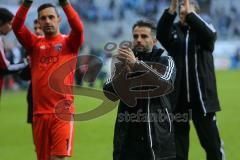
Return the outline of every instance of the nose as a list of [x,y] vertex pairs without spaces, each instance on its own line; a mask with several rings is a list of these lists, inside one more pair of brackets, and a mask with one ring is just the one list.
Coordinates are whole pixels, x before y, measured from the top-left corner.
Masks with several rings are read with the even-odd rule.
[[48,17],[45,19],[45,23],[50,23],[50,19]]
[[142,39],[141,40],[141,36],[140,36],[135,40],[139,43],[140,43]]

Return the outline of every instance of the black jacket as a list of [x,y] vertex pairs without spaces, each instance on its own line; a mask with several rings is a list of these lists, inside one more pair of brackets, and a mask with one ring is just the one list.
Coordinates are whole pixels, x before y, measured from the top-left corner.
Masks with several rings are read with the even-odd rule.
[[[172,130],[172,123],[170,119],[171,107],[169,102],[165,94],[167,94],[173,90],[173,85],[175,78],[175,66],[173,61],[171,57],[167,56],[162,56],[163,50],[155,48],[152,53],[135,53],[135,54],[141,62],[137,63],[133,68],[134,72],[135,71],[140,68],[140,70],[145,70],[150,73],[147,77],[147,79],[151,79],[155,82],[158,82],[161,88],[154,96],[150,97],[139,98],[135,101],[137,101],[136,107],[131,107],[127,104],[123,96],[118,94],[118,89],[124,88],[129,89],[128,82],[120,79],[120,81],[122,86],[114,86],[114,81],[113,79],[117,77],[115,70],[115,75],[106,82],[103,88],[106,96],[110,99],[114,101],[120,99],[117,117],[115,125],[114,138],[114,145],[113,160],[121,160],[120,156],[125,148],[127,141],[127,137],[131,135],[138,136],[145,135],[149,150],[152,154],[152,158],[151,156],[150,159],[159,159],[166,158],[166,159],[175,157],[175,149],[174,136]],[[123,115],[135,113],[140,112],[144,115],[141,122],[136,122],[132,119],[132,121],[128,121],[122,117]],[[157,120],[150,120],[150,115],[159,115],[160,111],[164,117],[163,121]],[[156,64],[160,64],[160,67],[153,69],[150,67],[149,63],[144,63],[147,62],[155,62]],[[132,83],[139,82],[143,84],[142,89],[147,82],[141,81],[145,78],[141,76],[139,79],[135,79]],[[126,96],[132,98],[131,95],[135,93],[131,92],[125,92]],[[119,69],[122,71],[125,69],[121,68]],[[156,117],[160,119],[162,117]],[[147,86],[150,88],[152,86]]]
[[175,90],[171,96],[171,101],[176,108],[180,107],[182,99],[179,94],[184,94],[187,101],[189,101],[197,98],[200,102],[202,107],[203,113],[215,112],[220,110],[220,107],[217,93],[215,73],[214,66],[213,57],[212,53],[214,49],[214,45],[216,38],[216,32],[212,25],[208,24],[203,20],[195,13],[191,13],[186,16],[186,21],[189,26],[184,26],[180,24],[180,22],[174,24],[174,20],[176,16],[176,13],[173,15],[168,12],[166,9],[158,23],[157,30],[157,38],[164,47],[173,58],[175,62],[177,70],[175,85],[174,84]]

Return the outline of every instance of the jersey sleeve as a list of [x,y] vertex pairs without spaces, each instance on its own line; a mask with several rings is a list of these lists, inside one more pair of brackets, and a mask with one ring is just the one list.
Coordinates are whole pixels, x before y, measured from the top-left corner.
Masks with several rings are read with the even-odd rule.
[[37,38],[33,33],[28,30],[28,29],[24,24],[24,23],[26,19],[27,13],[29,9],[29,8],[22,5],[21,5],[17,12],[15,17],[14,17],[12,25],[13,29],[14,32],[18,40],[21,44],[27,51],[27,53],[32,53],[33,44],[34,44]]
[[67,17],[71,28],[71,32],[70,33],[67,41],[68,45],[73,52],[77,52],[78,50],[82,45],[84,41],[84,27],[82,22],[78,14],[73,8],[70,3],[63,8],[63,9]]

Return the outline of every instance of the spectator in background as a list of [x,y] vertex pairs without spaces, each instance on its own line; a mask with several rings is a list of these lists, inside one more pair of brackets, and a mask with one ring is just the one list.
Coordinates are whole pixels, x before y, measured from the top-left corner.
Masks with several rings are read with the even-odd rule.
[[231,37],[237,37],[235,36],[239,37],[240,35],[240,25],[239,23],[240,19],[239,15],[240,17],[240,13],[238,13],[237,8],[234,7],[236,6],[232,6],[229,13],[229,18],[230,16],[231,22],[229,28],[228,27],[229,33],[228,32],[230,38]]
[[38,19],[35,19],[33,23],[34,27],[33,26],[34,32],[37,36],[43,36],[44,34],[40,25],[38,21]]
[[231,60],[232,58],[231,63],[231,69],[239,69],[240,67],[240,48],[238,48],[235,53],[232,57]]

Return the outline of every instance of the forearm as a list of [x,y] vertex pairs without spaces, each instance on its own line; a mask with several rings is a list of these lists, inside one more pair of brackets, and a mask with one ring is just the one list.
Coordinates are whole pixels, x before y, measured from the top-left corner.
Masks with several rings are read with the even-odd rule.
[[15,32],[19,32],[24,25],[24,23],[26,19],[27,14],[29,9],[30,8],[25,5],[23,3],[18,10],[13,20],[12,27],[13,27],[13,31]]
[[26,81],[31,80],[31,72],[29,64],[28,66],[27,66],[22,70],[21,71],[20,73],[19,71],[19,75],[21,79],[26,80]]
[[216,31],[214,27],[212,26],[214,25],[209,24],[202,19],[197,13],[192,12],[187,15],[186,20],[188,24],[196,33],[202,37],[206,38],[205,39],[205,41],[215,41],[216,37]]
[[76,11],[75,11],[71,5],[71,4],[68,3],[64,6],[63,7],[64,11],[68,19],[69,25],[70,23],[71,31],[69,35],[68,42],[69,49],[70,47],[72,51],[76,53],[78,50],[81,45],[82,47],[82,45],[84,41],[83,24],[79,16]]
[[17,73],[16,71],[10,71],[7,69],[0,69],[0,75],[7,75]]
[[105,83],[103,87],[103,91],[106,97],[112,101],[117,101],[119,99],[115,91],[112,83],[112,79],[110,78],[109,78],[106,83]]
[[27,28],[24,24],[24,23],[26,19],[29,8],[29,7],[25,6],[27,5],[22,4],[18,10],[13,20],[12,27],[15,34],[18,40],[23,46],[25,49],[29,51],[31,48],[34,41],[34,37],[30,31]]
[[12,64],[7,66],[7,68],[8,70],[13,72],[17,72],[25,68],[28,64],[26,63],[21,63],[17,64]]
[[64,7],[63,5],[63,9],[68,19],[69,24],[72,30],[75,34],[83,34],[83,28],[84,30],[83,24],[78,14],[74,9],[70,3],[66,4]]
[[162,45],[167,49],[169,48],[169,44],[171,40],[171,31],[176,15],[176,13],[172,14],[169,13],[168,9],[166,9],[163,14],[158,23],[157,28],[157,38]]
[[173,84],[175,79],[175,66],[174,62],[172,58],[168,58],[166,63],[168,64],[164,65],[166,64],[156,63],[149,63],[149,64],[142,61],[138,61],[134,66],[133,72],[136,71],[147,71],[149,72],[148,75],[154,77],[155,77],[156,81],[166,81],[170,83],[171,84]]
[[18,64],[14,64],[8,65],[6,69],[1,69],[0,72],[1,75],[7,75],[17,73],[22,70],[28,65],[24,63],[20,63]]

